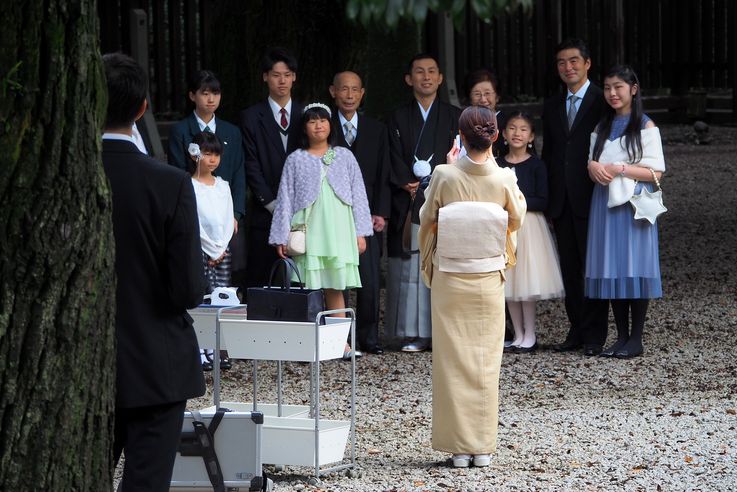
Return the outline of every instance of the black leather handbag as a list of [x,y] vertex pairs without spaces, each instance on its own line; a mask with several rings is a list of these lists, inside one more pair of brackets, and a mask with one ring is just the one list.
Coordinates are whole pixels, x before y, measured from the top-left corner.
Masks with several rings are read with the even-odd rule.
[[[324,297],[322,289],[307,289],[302,287],[303,283],[297,265],[290,259],[279,259],[273,264],[269,278],[269,285],[265,287],[252,287],[247,289],[247,318],[251,320],[259,320],[305,322],[315,322],[318,313],[324,310]],[[274,277],[279,266],[283,266],[281,286],[274,286]],[[300,287],[291,287],[291,272],[295,273],[299,281]]]

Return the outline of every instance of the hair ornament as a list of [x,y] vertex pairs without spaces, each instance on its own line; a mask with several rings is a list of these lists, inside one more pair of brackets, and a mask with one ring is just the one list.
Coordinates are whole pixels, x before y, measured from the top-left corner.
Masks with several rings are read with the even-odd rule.
[[187,150],[190,156],[198,160],[201,156],[201,151],[200,146],[196,143],[190,143]]
[[332,113],[329,107],[326,105],[322,103],[316,102],[317,103],[312,103],[305,106],[303,110],[303,114],[309,110],[311,109],[318,108],[324,109],[328,114],[331,118],[332,117]]

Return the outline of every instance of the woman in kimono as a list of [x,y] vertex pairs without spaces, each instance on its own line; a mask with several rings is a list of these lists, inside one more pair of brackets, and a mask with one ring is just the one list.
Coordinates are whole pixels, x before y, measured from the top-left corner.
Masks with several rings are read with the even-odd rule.
[[521,225],[526,209],[526,203],[512,170],[499,168],[490,150],[499,133],[494,113],[485,107],[473,106],[464,110],[459,121],[461,139],[468,154],[451,165],[437,165],[425,195],[426,201],[420,212],[419,244],[423,279],[431,290],[433,350],[432,358],[433,400],[432,445],[434,449],[451,453],[454,467],[468,467],[472,460],[475,466],[489,466],[491,453],[495,452],[498,421],[498,386],[505,326],[504,269],[514,258],[514,233]]

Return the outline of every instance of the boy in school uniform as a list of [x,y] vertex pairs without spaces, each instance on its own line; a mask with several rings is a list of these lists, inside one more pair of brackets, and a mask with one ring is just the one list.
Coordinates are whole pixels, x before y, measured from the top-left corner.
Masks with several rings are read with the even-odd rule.
[[249,230],[247,236],[246,287],[266,285],[272,264],[278,259],[275,249],[268,242],[272,216],[285,159],[287,155],[297,149],[301,130],[299,123],[302,112],[302,105],[293,100],[291,94],[293,85],[296,80],[298,66],[295,58],[283,48],[272,48],[264,55],[261,68],[263,81],[267,84],[269,93],[268,98],[240,112],[239,123],[244,139],[246,176],[251,193],[252,204],[249,208]]

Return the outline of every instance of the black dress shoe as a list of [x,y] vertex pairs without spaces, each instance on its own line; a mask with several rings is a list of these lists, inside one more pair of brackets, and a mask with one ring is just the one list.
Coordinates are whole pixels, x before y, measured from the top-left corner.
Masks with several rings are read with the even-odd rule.
[[363,349],[363,352],[369,353],[371,354],[380,355],[384,354],[384,349],[382,346],[378,345],[375,345],[371,346],[366,347],[368,348]]
[[619,350],[614,353],[614,357],[621,359],[630,359],[642,355],[643,351],[644,350],[640,349],[630,350],[625,348]]
[[589,346],[584,349],[584,355],[588,357],[596,356],[602,353],[602,348],[597,346]]
[[202,369],[204,372],[208,372],[213,370],[213,366],[214,367],[212,362],[208,360],[202,362]]
[[513,353],[520,353],[522,354],[527,353],[531,353],[537,350],[537,343],[536,343],[529,347],[525,347],[519,346],[514,348]]
[[220,369],[222,370],[226,370],[231,369],[232,365],[232,363],[230,359],[229,358],[225,358],[220,360]]
[[566,340],[562,343],[552,345],[552,349],[557,352],[565,352],[578,350],[583,347],[582,343],[569,340]]

